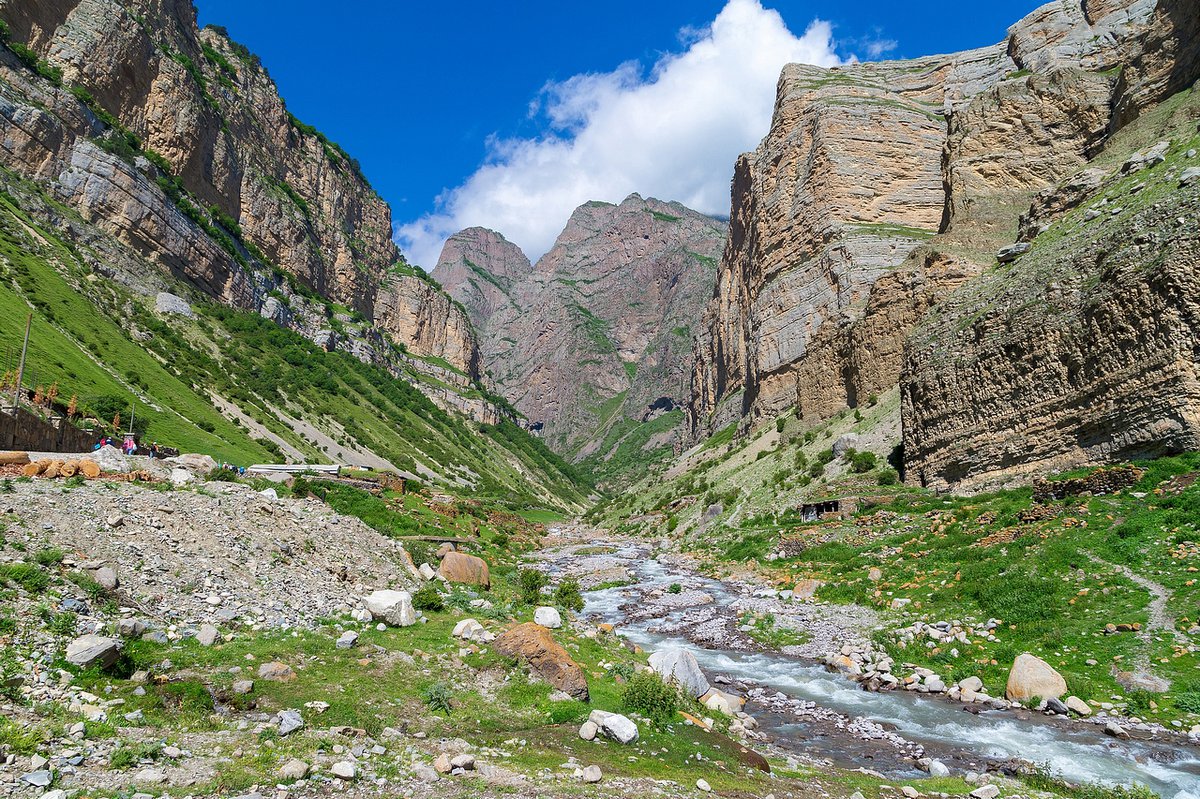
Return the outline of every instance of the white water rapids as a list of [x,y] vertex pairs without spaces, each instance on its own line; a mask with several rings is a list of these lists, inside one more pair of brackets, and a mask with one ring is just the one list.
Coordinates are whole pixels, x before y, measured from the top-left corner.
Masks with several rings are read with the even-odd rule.
[[[794,698],[806,700],[854,717],[860,716],[895,727],[896,732],[915,743],[960,749],[983,758],[1002,760],[1013,758],[1047,765],[1053,774],[1073,782],[1098,782],[1127,785],[1141,783],[1169,799],[1200,799],[1200,754],[1194,748],[1172,753],[1168,745],[1118,740],[1104,735],[1099,725],[1018,721],[1011,712],[989,711],[973,716],[951,702],[900,691],[875,693],[863,690],[851,680],[796,658],[772,653],[747,653],[703,648],[691,643],[654,634],[647,629],[662,619],[628,622],[619,607],[634,600],[641,592],[685,579],[694,584],[698,577],[673,573],[661,562],[645,558],[636,548],[628,547],[613,555],[626,561],[639,580],[637,586],[586,592],[584,612],[620,626],[621,634],[649,651],[672,644],[689,648],[710,677],[719,674],[750,681]],[[727,605],[734,597],[722,582],[701,578],[702,588],[721,605]],[[833,756],[830,751],[821,751],[822,740],[813,738],[799,747],[818,757]],[[775,735],[787,735],[788,725],[772,729]],[[686,615],[686,608],[673,615]]]

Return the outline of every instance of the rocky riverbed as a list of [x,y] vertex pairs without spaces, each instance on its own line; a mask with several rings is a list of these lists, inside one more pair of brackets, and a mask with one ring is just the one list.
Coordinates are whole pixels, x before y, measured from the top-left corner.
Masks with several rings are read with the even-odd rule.
[[[756,718],[758,729],[747,734],[761,747],[771,747],[809,762],[828,762],[902,776],[930,770],[963,774],[1011,773],[1033,764],[1057,759],[1071,779],[1137,779],[1172,796],[1191,797],[1200,784],[1200,756],[1194,747],[1195,737],[1133,719],[1113,716],[1117,708],[1101,710],[1091,718],[1068,720],[1066,704],[1053,702],[1040,713],[1000,697],[988,697],[973,680],[947,685],[935,674],[906,667],[872,646],[869,633],[884,623],[871,609],[799,601],[795,594],[737,581],[717,581],[699,574],[688,557],[636,541],[611,540],[588,529],[566,526],[551,531],[554,544],[542,553],[543,568],[572,574],[602,590],[590,593],[587,611],[597,620],[612,623],[632,642],[648,648],[689,645],[712,677],[746,698],[745,711]],[[748,616],[765,616],[801,636],[803,643],[775,647],[764,644],[746,622]],[[950,639],[966,634],[960,626],[946,622],[926,625],[913,633]],[[625,573],[625,585],[612,586],[588,574],[595,565],[606,575]]]

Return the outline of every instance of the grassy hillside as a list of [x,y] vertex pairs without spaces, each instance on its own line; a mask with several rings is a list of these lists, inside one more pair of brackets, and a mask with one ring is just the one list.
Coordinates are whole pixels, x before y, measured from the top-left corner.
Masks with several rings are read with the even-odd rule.
[[331,353],[261,317],[216,305],[195,304],[196,318],[156,315],[151,299],[91,272],[78,249],[23,213],[13,195],[0,196],[0,357],[7,355],[7,368],[13,370],[27,311],[35,314],[25,385],[57,385],[60,405],[77,395],[80,414],[109,422],[117,411],[126,424],[131,410],[143,438],[239,464],[278,460],[287,452],[293,459],[332,460],[331,451],[367,453],[437,484],[523,506],[577,507],[585,501],[571,468],[514,425],[482,426],[438,408],[412,384],[424,378],[413,371],[405,381],[343,353]]

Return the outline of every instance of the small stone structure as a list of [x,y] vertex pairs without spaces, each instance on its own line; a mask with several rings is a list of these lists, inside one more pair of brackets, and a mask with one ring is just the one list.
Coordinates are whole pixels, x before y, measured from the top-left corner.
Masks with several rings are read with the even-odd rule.
[[1033,482],[1033,500],[1039,504],[1074,496],[1112,494],[1131,487],[1139,482],[1144,474],[1143,470],[1131,465],[1124,465],[1096,470],[1085,477],[1058,481],[1050,481],[1040,478]]

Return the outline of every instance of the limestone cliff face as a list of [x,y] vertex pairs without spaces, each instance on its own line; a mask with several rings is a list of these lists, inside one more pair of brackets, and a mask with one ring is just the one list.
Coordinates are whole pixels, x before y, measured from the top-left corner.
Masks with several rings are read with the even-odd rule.
[[1187,79],[1157,54],[1177,46],[1164,44],[1163,27],[1194,28],[1196,3],[1171,0],[1067,1],[1048,4],[1013,26],[1005,43],[975,51],[911,61],[856,65],[833,70],[795,65],[783,69],[771,131],[756,151],[739,159],[735,173],[730,234],[696,351],[689,421],[696,439],[736,419],[748,424],[795,406],[805,418],[820,420],[898,384],[906,333],[934,304],[993,264],[996,249],[1015,240],[1018,216],[1033,196],[1086,166],[1116,128]]
[[[1200,110],[1195,90],[1180,91],[1200,78],[1200,3],[1088,3],[1086,19],[1116,20],[1118,35],[1102,50],[1078,36],[1054,43],[1115,78],[1106,99],[1100,88],[1074,120],[1059,116],[1061,128],[1071,131],[1076,169],[1038,194],[1020,218],[1019,237],[1032,248],[1011,265],[994,268],[949,296],[922,321],[908,341],[901,381],[905,458],[909,481],[937,487],[1004,484],[1041,472],[1196,448],[1200,443],[1200,409],[1196,370],[1196,294],[1200,256],[1195,223],[1200,185],[1196,123]],[[1197,169],[1194,180],[1183,179],[1189,166]],[[989,160],[1006,163],[1000,150]]]
[[607,437],[623,420],[642,421],[671,410],[687,400],[693,327],[712,287],[716,259],[726,232],[725,224],[679,205],[633,195],[619,205],[588,203],[576,210],[552,249],[532,267],[520,250],[494,232],[471,228],[449,239],[434,274],[452,296],[466,307],[479,332],[484,366],[499,389],[557,449],[578,458],[597,455]]
[[[441,357],[468,371],[475,356],[467,322],[459,310],[426,284],[391,275],[401,257],[392,241],[390,210],[369,186],[353,160],[323,136],[292,118],[262,64],[216,29],[198,30],[191,0],[0,0],[0,17],[8,24],[13,41],[24,43],[62,79],[47,81],[6,49],[0,56],[0,164],[47,186],[65,203],[205,294],[241,308],[261,311],[271,294],[284,295],[300,312],[282,316],[304,322],[296,327],[310,336],[322,327],[296,295],[298,286],[378,321],[383,330],[416,354]],[[293,284],[281,279],[274,266],[292,275]]]

